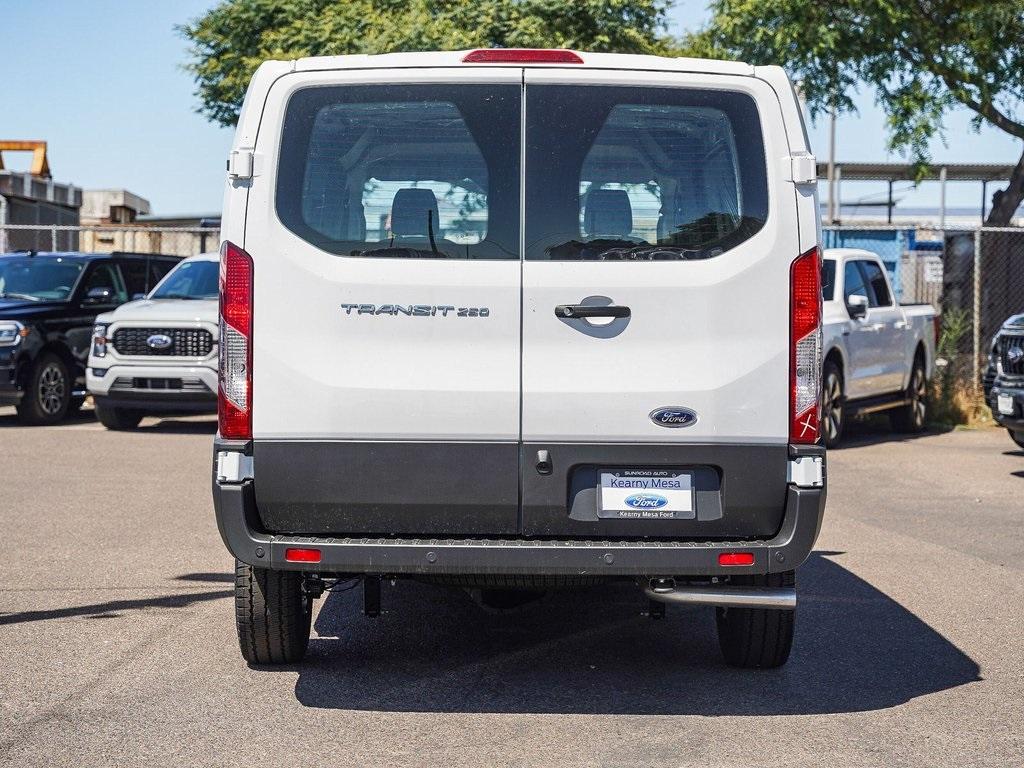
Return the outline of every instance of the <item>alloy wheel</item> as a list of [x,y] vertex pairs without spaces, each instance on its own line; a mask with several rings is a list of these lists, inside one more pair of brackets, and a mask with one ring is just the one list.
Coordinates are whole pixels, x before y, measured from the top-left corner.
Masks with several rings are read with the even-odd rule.
[[49,362],[39,374],[37,395],[40,409],[49,416],[57,415],[62,409],[67,393],[67,382],[63,369],[55,362]]
[[926,414],[926,407],[927,387],[923,371],[920,367],[915,367],[911,383],[910,394],[914,427],[920,427],[924,425]]
[[840,432],[842,424],[842,390],[838,375],[831,373],[826,379],[822,394],[822,420],[826,438],[830,443],[836,439]]

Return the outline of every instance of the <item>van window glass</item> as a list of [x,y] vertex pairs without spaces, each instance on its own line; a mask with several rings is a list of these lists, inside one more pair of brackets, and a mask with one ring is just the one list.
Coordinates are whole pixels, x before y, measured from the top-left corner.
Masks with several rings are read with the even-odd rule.
[[845,264],[844,271],[844,292],[846,299],[846,303],[849,303],[849,297],[856,295],[867,298],[868,294],[858,263],[854,261],[850,261]]
[[765,223],[768,213],[766,164],[759,118],[753,98],[736,92],[687,89],[539,85],[527,87],[526,258],[540,260],[663,260],[704,259],[719,255],[754,235]]
[[360,257],[421,258],[518,259],[519,236],[519,185],[520,87],[512,85],[409,85],[405,86],[360,86],[304,88],[291,97],[286,110],[276,196],[278,213],[286,228],[329,253]]
[[835,282],[836,262],[831,259],[825,259],[822,263],[821,279],[823,299],[825,301],[830,301],[834,299]]
[[876,262],[870,261],[862,261],[861,263],[870,288],[869,297],[870,306],[875,307],[887,307],[892,305],[892,302],[887,283],[884,273],[881,268]]

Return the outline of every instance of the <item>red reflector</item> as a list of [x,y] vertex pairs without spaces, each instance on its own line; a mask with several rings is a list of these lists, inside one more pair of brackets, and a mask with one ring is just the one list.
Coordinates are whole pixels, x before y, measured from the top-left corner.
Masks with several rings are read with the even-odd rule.
[[319,563],[321,560],[321,552],[317,549],[291,548],[285,550],[285,560],[289,562],[304,562]]
[[481,49],[470,52],[461,60],[466,63],[555,63],[578,64],[584,63],[581,57],[571,50],[559,49]]
[[735,552],[733,553],[723,553],[719,555],[718,562],[720,566],[745,566],[754,564],[754,554],[747,552]]

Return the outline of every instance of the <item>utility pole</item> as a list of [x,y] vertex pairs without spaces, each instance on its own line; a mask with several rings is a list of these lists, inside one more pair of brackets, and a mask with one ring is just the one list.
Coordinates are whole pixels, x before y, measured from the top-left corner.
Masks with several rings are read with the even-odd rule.
[[829,150],[827,172],[828,192],[827,219],[828,223],[834,223],[837,217],[837,210],[835,174],[836,134],[836,110],[834,106],[830,111],[829,144]]

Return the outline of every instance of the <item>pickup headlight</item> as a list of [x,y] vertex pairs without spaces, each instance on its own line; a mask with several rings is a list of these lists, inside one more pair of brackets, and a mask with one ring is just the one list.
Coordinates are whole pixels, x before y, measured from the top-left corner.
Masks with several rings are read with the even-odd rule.
[[14,321],[4,321],[0,323],[0,346],[8,347],[17,345],[29,332],[20,322]]
[[105,357],[106,353],[107,341],[106,335],[108,327],[108,324],[96,324],[93,329],[92,344],[92,356],[99,357]]

